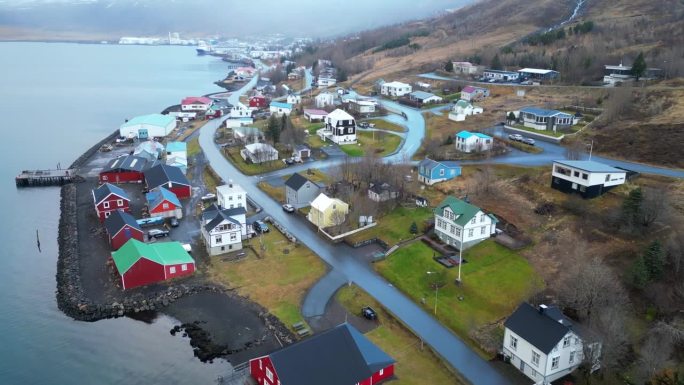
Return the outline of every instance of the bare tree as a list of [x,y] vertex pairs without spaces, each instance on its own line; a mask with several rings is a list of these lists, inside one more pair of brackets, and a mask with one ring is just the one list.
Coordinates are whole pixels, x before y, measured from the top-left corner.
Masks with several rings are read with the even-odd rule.
[[642,187],[643,199],[641,206],[641,224],[644,226],[649,226],[662,217],[667,211],[668,202],[667,201],[668,196],[665,190],[660,188]]
[[565,153],[567,160],[579,160],[581,156],[585,151],[585,146],[583,142],[577,139],[571,142],[566,146]]
[[677,278],[684,269],[684,232],[678,232],[672,233],[666,244],[668,263]]

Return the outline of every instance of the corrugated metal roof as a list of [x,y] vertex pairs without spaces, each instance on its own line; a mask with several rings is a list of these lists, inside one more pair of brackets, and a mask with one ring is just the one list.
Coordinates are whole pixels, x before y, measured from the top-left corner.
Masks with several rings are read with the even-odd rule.
[[556,110],[549,110],[536,107],[525,107],[520,109],[520,112],[523,112],[533,114],[537,116],[550,117],[556,116],[572,118],[572,115]]
[[175,121],[175,119],[173,116],[160,114],[149,114],[135,117],[131,119],[127,122],[121,125],[122,128],[127,127],[144,124],[147,125],[152,125],[156,126],[165,127]]
[[590,172],[599,172],[622,173],[626,173],[626,170],[619,169],[605,164],[594,161],[581,161],[561,160],[557,160],[553,162],[556,163],[579,169]]
[[129,239],[119,250],[112,253],[112,258],[120,274],[122,275],[141,258],[145,258],[165,266],[188,263],[194,263],[194,259],[184,250],[182,245],[178,242],[163,242],[151,244],[146,244],[135,239]]

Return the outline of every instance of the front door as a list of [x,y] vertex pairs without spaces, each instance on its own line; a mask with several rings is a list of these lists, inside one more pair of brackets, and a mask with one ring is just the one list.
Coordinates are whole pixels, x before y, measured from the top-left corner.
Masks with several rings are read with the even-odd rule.
[[148,130],[146,129],[141,129],[143,128],[139,129],[138,134],[139,139],[147,139],[148,137]]
[[525,371],[525,362],[521,360],[520,363],[520,367],[519,365],[520,371],[524,373]]

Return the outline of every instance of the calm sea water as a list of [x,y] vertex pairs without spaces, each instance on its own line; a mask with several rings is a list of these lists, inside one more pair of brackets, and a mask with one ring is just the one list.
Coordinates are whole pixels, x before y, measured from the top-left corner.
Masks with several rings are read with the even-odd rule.
[[[168,334],[175,321],[164,316],[149,324],[125,318],[89,323],[73,321],[58,310],[55,300],[59,188],[15,189],[13,178],[22,169],[55,167],[59,162],[65,168],[85,150],[115,129],[126,118],[141,114],[158,112],[188,95],[220,91],[212,82],[225,76],[225,66],[219,59],[196,56],[193,48],[26,43],[0,43],[0,139],[0,210],[2,221],[0,238],[0,384],[210,384],[229,367],[227,363],[203,364],[193,357],[188,341]],[[36,229],[40,233],[42,252],[38,252],[36,245]]]

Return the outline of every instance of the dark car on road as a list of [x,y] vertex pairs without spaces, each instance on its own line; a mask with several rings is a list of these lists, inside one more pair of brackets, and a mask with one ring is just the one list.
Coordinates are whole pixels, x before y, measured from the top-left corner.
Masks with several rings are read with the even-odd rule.
[[167,230],[157,229],[153,229],[148,231],[148,240],[150,240],[154,238],[160,238],[169,236],[169,231]]
[[370,320],[376,320],[377,318],[377,314],[374,309],[373,309],[369,306],[367,306],[362,308],[362,316],[367,319]]
[[534,146],[535,144],[535,140],[531,138],[524,138],[520,141],[523,143]]
[[252,225],[255,232],[260,233],[264,233],[269,232],[269,228],[268,227],[263,221],[259,220],[257,220]]

